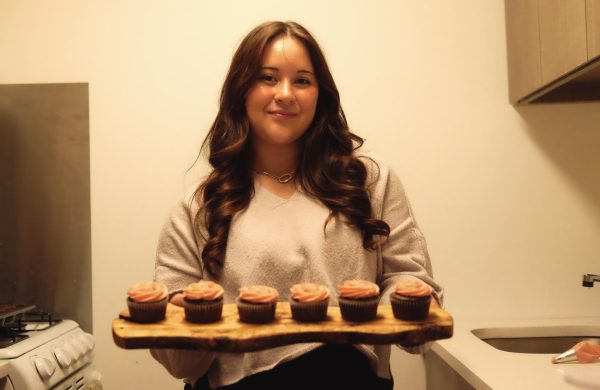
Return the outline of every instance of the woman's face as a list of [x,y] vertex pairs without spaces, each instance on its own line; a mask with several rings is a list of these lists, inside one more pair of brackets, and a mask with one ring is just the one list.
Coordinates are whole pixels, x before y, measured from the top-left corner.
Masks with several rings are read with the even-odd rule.
[[279,145],[287,145],[297,143],[310,125],[315,114],[319,90],[308,51],[301,42],[294,38],[286,36],[282,36],[273,40],[266,48],[258,77],[250,89],[246,98],[246,111],[252,130],[255,148],[258,144]]

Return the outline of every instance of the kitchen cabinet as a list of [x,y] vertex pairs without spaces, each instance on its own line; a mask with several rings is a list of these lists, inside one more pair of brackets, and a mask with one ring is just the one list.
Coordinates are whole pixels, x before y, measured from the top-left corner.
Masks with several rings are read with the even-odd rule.
[[507,50],[509,81],[509,99],[512,104],[527,104],[532,103],[600,100],[600,0],[505,0]]
[[586,3],[586,17],[588,33],[588,47],[589,59],[600,56],[600,0],[587,0]]

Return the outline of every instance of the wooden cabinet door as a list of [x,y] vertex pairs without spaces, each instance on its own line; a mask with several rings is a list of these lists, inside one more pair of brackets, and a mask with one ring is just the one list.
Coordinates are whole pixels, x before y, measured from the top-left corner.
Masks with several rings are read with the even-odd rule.
[[542,86],[540,59],[540,46],[538,4],[538,0],[505,0],[507,47],[509,82],[509,101],[514,104],[521,98]]
[[588,61],[596,57],[600,56],[600,0],[586,0],[587,33],[588,43]]
[[586,4],[586,0],[540,0],[538,4],[539,8],[540,39],[542,82],[546,84],[562,76],[587,61]]

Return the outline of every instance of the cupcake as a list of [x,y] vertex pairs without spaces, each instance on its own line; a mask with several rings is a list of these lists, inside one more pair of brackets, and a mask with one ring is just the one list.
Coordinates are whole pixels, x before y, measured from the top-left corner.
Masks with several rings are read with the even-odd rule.
[[327,310],[329,302],[329,291],[326,287],[319,284],[311,283],[301,283],[293,285],[290,289],[291,294],[290,305],[293,319],[297,321],[306,322],[316,322],[325,320],[327,315]]
[[168,292],[167,288],[163,283],[157,282],[146,282],[131,286],[127,291],[128,295],[127,302],[131,320],[142,323],[147,323],[156,322],[164,319],[165,317],[168,298]]
[[211,281],[202,280],[198,282],[189,284],[182,290],[184,297],[184,307],[185,317],[188,321],[196,323],[208,323],[215,322],[221,319],[223,306],[223,296],[224,290],[220,285]]
[[380,298],[378,285],[374,283],[364,280],[347,280],[337,287],[339,295],[338,300],[342,318],[347,321],[356,322],[363,322],[375,319]]
[[428,315],[431,299],[431,295],[433,291],[432,287],[420,280],[411,280],[398,281],[394,287],[394,291],[390,296],[390,300],[394,316],[398,319],[413,321],[421,321],[426,319]]
[[240,321],[248,323],[267,323],[274,320],[276,307],[279,296],[278,291],[271,287],[262,285],[255,285],[240,288],[238,297],[236,301]]

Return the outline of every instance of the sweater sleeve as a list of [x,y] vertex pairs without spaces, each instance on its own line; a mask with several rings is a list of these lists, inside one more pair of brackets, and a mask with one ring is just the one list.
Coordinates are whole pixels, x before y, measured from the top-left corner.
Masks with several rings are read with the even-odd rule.
[[[390,226],[390,234],[388,238],[383,240],[379,248],[380,253],[379,257],[381,262],[380,285],[382,293],[381,303],[389,303],[389,297],[397,281],[417,278],[430,285],[434,290],[433,296],[441,307],[443,300],[443,288],[433,280],[432,269],[424,236],[418,227],[400,179],[394,171],[380,164],[377,170],[372,196],[375,211],[379,210],[379,217]],[[411,347],[397,346],[412,354],[420,354],[425,352],[431,347],[431,341],[422,345]]]
[[[202,279],[201,249],[193,229],[193,213],[186,200],[182,200],[172,210],[169,218],[163,228],[158,243],[154,275],[155,280],[165,283],[170,291],[174,291]],[[215,353],[203,351],[194,351],[170,349],[150,349],[151,355],[166,368],[171,375],[192,384],[207,372],[215,357]]]
[[165,283],[170,291],[180,289],[188,285],[189,283],[196,282],[202,278],[201,249],[193,229],[193,210],[190,209],[186,200],[181,200],[172,210],[169,218],[163,228],[158,241],[154,274],[154,280]]
[[390,234],[388,238],[383,240],[380,246],[381,256],[381,286],[383,303],[389,303],[389,297],[396,282],[407,279],[417,278],[430,285],[434,290],[434,297],[441,306],[443,298],[443,289],[433,280],[432,270],[424,236],[417,225],[410,205],[400,180],[394,171],[382,166],[376,190],[379,194],[381,211],[380,218],[390,226]]

